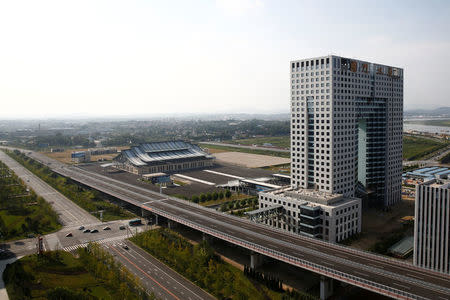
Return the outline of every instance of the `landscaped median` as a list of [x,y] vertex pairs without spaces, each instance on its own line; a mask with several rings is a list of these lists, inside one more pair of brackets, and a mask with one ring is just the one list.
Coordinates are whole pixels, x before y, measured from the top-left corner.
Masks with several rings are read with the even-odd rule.
[[138,234],[130,239],[134,243],[203,289],[219,299],[312,299],[316,299],[310,295],[293,292],[286,292],[279,289],[271,290],[274,286],[272,277],[266,276],[266,281],[259,279],[264,278],[261,274],[253,272],[247,272],[247,277],[242,271],[231,265],[223,261],[206,242],[194,245],[189,242],[180,235],[168,229],[162,228],[156,229]]
[[19,239],[29,237],[35,234],[44,234],[58,230],[61,226],[58,221],[58,215],[52,208],[43,198],[36,195],[35,192],[27,188],[24,184],[4,163],[0,162],[0,241],[6,241]]
[[103,221],[109,221],[121,219],[129,219],[135,217],[134,214],[121,208],[121,207],[108,201],[106,197],[98,191],[84,187],[54,172],[49,168],[18,151],[12,151],[4,150],[8,155],[58,191],[82,208],[96,216],[97,216],[96,212],[103,210]]
[[146,300],[155,298],[153,294],[147,294],[140,285],[139,279],[126,270],[123,266],[115,261],[113,257],[98,245],[94,243],[78,250],[78,259],[68,252],[56,251],[45,252],[40,255],[29,255],[7,266],[3,276],[8,295],[11,300],[41,299],[58,300],[62,299],[67,300],[123,299],[139,299]]

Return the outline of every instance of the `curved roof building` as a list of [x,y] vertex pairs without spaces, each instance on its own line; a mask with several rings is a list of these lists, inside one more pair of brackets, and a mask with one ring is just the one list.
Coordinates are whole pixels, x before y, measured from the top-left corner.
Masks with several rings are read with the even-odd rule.
[[159,142],[147,143],[132,147],[126,150],[122,150],[121,152],[114,160],[119,168],[134,173],[139,174],[159,172],[167,172],[211,166],[213,161],[214,157],[205,152],[199,147],[190,143],[182,141],[170,141],[166,142]]

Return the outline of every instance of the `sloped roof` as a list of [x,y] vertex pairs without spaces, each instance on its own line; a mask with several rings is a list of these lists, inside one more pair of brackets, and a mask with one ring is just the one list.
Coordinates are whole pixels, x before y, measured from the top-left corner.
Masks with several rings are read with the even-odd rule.
[[122,150],[121,154],[116,159],[120,157],[127,160],[132,164],[136,166],[144,166],[152,163],[153,162],[188,159],[189,158],[201,158],[210,159],[212,157],[197,146],[183,141],[171,141],[169,142],[163,142],[145,143],[127,150]]

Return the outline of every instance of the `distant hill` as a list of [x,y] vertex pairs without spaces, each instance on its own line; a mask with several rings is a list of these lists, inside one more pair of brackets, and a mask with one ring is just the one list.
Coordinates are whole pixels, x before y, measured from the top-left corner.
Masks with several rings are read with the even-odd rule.
[[409,117],[414,116],[418,116],[437,117],[450,117],[450,107],[442,107],[438,108],[429,110],[423,109],[409,110],[404,111],[404,115]]

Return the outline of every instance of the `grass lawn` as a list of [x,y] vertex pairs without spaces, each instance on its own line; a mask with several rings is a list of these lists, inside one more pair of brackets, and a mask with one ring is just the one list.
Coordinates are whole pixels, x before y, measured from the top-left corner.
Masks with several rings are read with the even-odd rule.
[[135,217],[134,214],[109,201],[109,198],[100,192],[89,188],[85,188],[73,181],[55,173],[49,168],[21,153],[6,151],[7,154],[44,181],[83,209],[98,217],[97,211],[103,210],[103,221],[110,221],[122,219],[129,219]]
[[[10,234],[7,238],[8,241],[26,238],[30,234],[45,234],[59,230],[61,228],[61,224],[59,224],[57,218],[47,217],[43,216],[41,209],[39,205],[35,205],[28,207],[28,215],[19,215],[11,214],[7,211],[0,211],[0,217],[3,221]],[[24,225],[27,226],[26,218],[34,219],[38,219],[42,222],[44,217],[45,224],[41,224],[38,228],[37,232],[27,227],[23,227]]]
[[23,286],[31,288],[31,298],[36,299],[47,299],[47,292],[57,287],[65,287],[77,293],[82,293],[102,299],[115,299],[114,295],[110,291],[101,281],[92,276],[74,256],[67,252],[59,251],[58,253],[59,259],[54,255],[42,255],[44,256],[33,255],[27,256],[15,262],[5,270],[4,278],[10,300],[23,299],[23,295],[14,284],[14,280],[19,280],[20,277],[27,278],[23,280]]
[[61,229],[61,224],[59,224],[58,216],[49,204],[42,197],[38,197],[33,191],[28,189],[22,181],[4,164],[0,161],[0,241],[7,241],[25,238],[31,234],[44,234]]
[[446,141],[443,141],[435,139],[413,136],[403,136],[403,159],[408,160],[419,160],[432,153],[449,145],[450,143]]
[[234,266],[222,260],[206,242],[199,244],[193,245],[187,240],[176,232],[167,229],[159,228],[161,229],[151,230],[134,236],[130,240],[145,250],[152,255],[219,299],[281,299],[285,293],[273,290],[269,290],[266,286],[251,279],[245,276],[243,272]]
[[272,144],[272,146],[289,149],[290,147],[290,136],[277,136],[273,137],[263,137],[253,138],[243,139],[224,141],[225,143],[229,143],[245,145],[254,145],[263,146],[264,143]]

